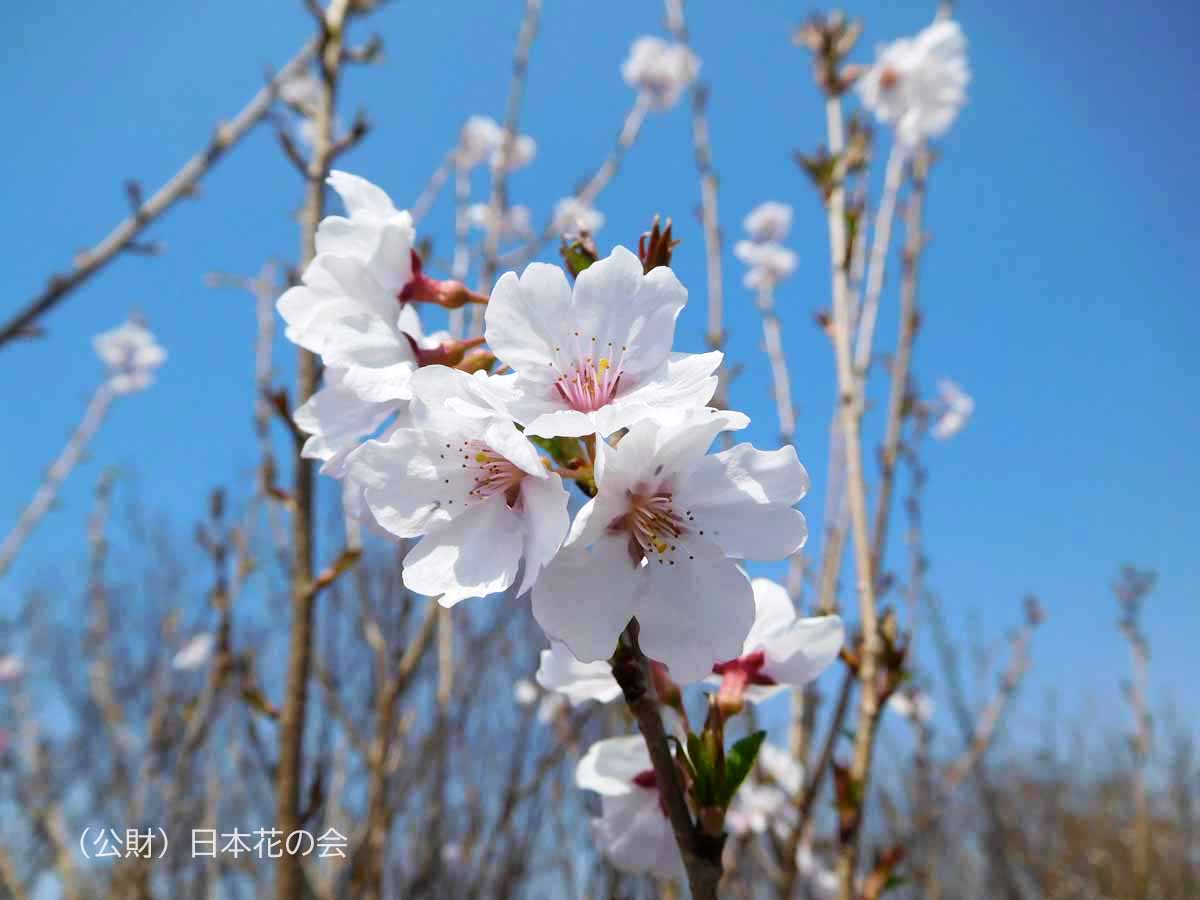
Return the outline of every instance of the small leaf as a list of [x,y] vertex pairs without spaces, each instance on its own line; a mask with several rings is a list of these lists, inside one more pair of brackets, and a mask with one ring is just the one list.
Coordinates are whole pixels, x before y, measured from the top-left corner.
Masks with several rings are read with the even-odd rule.
[[766,730],[760,730],[736,742],[726,754],[726,774],[722,800],[722,804],[727,807],[738,789],[749,773],[754,763],[760,748],[766,736]]

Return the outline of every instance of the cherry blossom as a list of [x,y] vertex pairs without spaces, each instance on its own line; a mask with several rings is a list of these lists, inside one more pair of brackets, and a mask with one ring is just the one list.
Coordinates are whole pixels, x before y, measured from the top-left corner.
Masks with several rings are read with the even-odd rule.
[[503,131],[501,131],[500,140],[492,153],[490,163],[493,170],[499,169],[503,160],[506,164],[506,170],[511,172],[523,168],[531,163],[536,155],[536,141],[529,135],[517,135],[513,140],[508,150],[507,160],[504,154]]
[[94,350],[109,370],[108,388],[115,393],[124,394],[139,391],[152,384],[156,369],[165,361],[167,353],[156,341],[153,334],[143,325],[136,321],[130,320],[115,328],[97,335],[93,339]]
[[506,590],[515,583],[522,559],[525,571],[518,593],[528,590],[558,549],[568,529],[567,494],[558,475],[548,472],[536,448],[514,425],[503,408],[494,378],[481,372],[472,375],[437,365],[420,368],[411,378],[413,398],[408,411],[411,423],[395,429],[385,440],[370,440],[347,456],[347,474],[364,488],[363,500],[379,525],[398,538],[422,538],[404,559],[403,581],[410,590],[432,596],[448,607],[465,598]]
[[185,643],[173,658],[172,663],[173,668],[183,671],[191,671],[201,668],[210,658],[215,645],[215,639],[211,633],[202,633],[195,636]]
[[593,234],[603,227],[605,220],[605,215],[576,197],[572,196],[560,199],[556,204],[553,220],[553,226],[556,231],[568,237],[575,236],[582,232],[587,232]]
[[757,578],[751,581],[755,607],[755,618],[738,657],[714,665],[715,677],[707,680],[721,683],[718,701],[732,712],[740,709],[743,698],[756,703],[769,698],[790,686],[801,686],[813,680],[838,656],[844,641],[844,625],[837,615],[799,619],[789,594],[781,585],[767,578]]
[[[499,216],[499,238],[505,240],[526,237],[532,234],[532,217],[528,207],[520,204],[507,207]],[[483,230],[489,230],[493,218],[490,205],[485,203],[475,203],[466,209],[467,222],[473,227]]]
[[806,891],[806,896],[816,900],[832,900],[839,896],[840,880],[833,869],[815,856],[810,843],[804,840],[797,848],[796,859],[796,868]]
[[753,241],[760,242],[782,241],[787,235],[792,224],[793,208],[788,204],[775,201],[767,201],[754,208],[743,220],[743,227]]
[[21,677],[25,671],[25,666],[21,657],[15,654],[7,654],[0,657],[0,682],[13,681]]
[[677,103],[684,89],[695,80],[700,68],[700,61],[690,49],[682,44],[670,43],[653,36],[637,37],[631,46],[628,58],[621,66],[621,74],[627,84],[639,91],[653,109],[668,110]]
[[889,709],[901,716],[921,725],[928,723],[934,714],[935,705],[933,699],[925,692],[918,690],[898,691],[889,698],[887,705]]
[[749,267],[743,282],[749,289],[771,288],[794,273],[797,264],[797,254],[776,242],[760,242],[741,240],[734,245],[734,255]]
[[966,42],[958,23],[943,20],[936,22],[913,37],[901,39],[879,49],[876,62],[857,81],[856,88],[864,104],[882,122],[893,126],[897,140],[902,147],[911,148],[928,139],[939,137],[947,131],[965,102],[970,75],[966,57]]
[[611,254],[580,273],[572,290],[562,269],[543,263],[531,263],[520,277],[509,271],[496,283],[485,316],[487,342],[499,359],[513,369],[511,411],[529,435],[546,437],[608,434],[648,417],[671,418],[708,403],[717,386],[714,372],[722,360],[719,352],[694,355],[671,354],[676,318],[686,302],[687,292],[669,268],[660,266],[645,274],[639,257],[623,247],[616,247]]
[[640,735],[604,739],[592,745],[577,766],[576,782],[579,787],[596,792],[601,796],[602,815],[591,823],[597,849],[618,870],[637,875],[648,874],[663,880],[682,880],[685,874],[679,851],[656,785],[657,781],[646,746]]
[[316,233],[316,251],[318,256],[326,254],[354,259],[365,265],[372,277],[385,292],[394,296],[404,289],[413,276],[412,249],[415,239],[415,229],[411,215],[407,210],[397,210],[385,191],[365,179],[342,171],[334,170],[327,180],[341,198],[350,218],[330,215],[322,220]]
[[502,139],[503,133],[501,128],[490,116],[474,115],[468,118],[461,129],[459,146],[456,152],[458,163],[461,167],[471,169],[490,157]]
[[564,644],[552,640],[550,648],[542,651],[536,677],[538,684],[546,690],[561,693],[574,706],[590,701],[608,703],[621,696],[621,689],[613,675],[609,663],[602,661],[582,663],[575,658]]
[[954,436],[963,430],[973,413],[975,404],[973,398],[954,382],[948,379],[939,379],[937,385],[942,406],[940,414],[930,430],[935,439],[944,440]]
[[538,704],[537,717],[541,723],[548,723],[554,720],[567,705],[567,701],[562,695],[551,692],[544,693],[533,683],[527,679],[519,679],[514,685],[514,700],[519,706],[528,707]]
[[805,495],[809,480],[791,445],[767,453],[744,443],[717,454],[705,455],[717,433],[749,424],[744,415],[707,409],[694,411],[673,425],[644,419],[633,426],[615,448],[598,442],[596,468],[597,495],[579,511],[562,552],[543,573],[533,593],[533,614],[550,638],[565,643],[579,661],[608,659],[631,616],[639,619],[641,648],[647,656],[666,665],[673,679],[680,684],[703,679],[717,662],[738,658],[755,619],[754,594],[749,580],[734,560],[785,558],[806,542],[805,517],[791,506]]
[[755,766],[761,777],[745,783],[738,789],[727,812],[726,824],[733,834],[764,833],[769,827],[782,838],[789,834],[797,818],[797,802],[803,786],[803,769],[788,752],[770,743],[764,743],[759,750]]

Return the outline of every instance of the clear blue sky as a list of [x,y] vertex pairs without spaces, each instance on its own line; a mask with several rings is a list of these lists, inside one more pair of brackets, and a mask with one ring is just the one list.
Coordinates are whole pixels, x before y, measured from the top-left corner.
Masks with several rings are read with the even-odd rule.
[[[1123,560],[1158,569],[1162,578],[1147,612],[1155,681],[1194,715],[1195,646],[1200,630],[1200,481],[1195,460],[1200,431],[1198,204],[1197,9],[1190,3],[1014,3],[962,3],[974,75],[968,107],[948,137],[932,179],[917,375],[924,385],[949,374],[975,394],[978,412],[965,434],[930,449],[926,518],[933,584],[958,624],[974,613],[991,635],[1017,621],[1022,593],[1039,593],[1051,615],[1037,642],[1035,686],[1024,716],[1036,717],[1040,691],[1068,682],[1101,704],[1114,699],[1126,662],[1109,585]],[[124,257],[45,320],[49,336],[0,351],[4,477],[0,479],[0,532],[14,520],[101,374],[89,338],[138,309],[171,353],[154,389],[122,401],[19,564],[0,587],[0,608],[11,609],[22,589],[52,569],[81,568],[89,493],[102,467],[116,463],[138,471],[143,499],[186,529],[212,486],[244,477],[254,464],[249,391],[254,320],[248,298],[203,286],[207,270],[254,274],[266,258],[294,256],[300,184],[264,128],[219,166],[198,199],[178,206],[150,234],[170,247],[162,258]],[[260,85],[265,67],[286,60],[310,29],[299,0],[133,0],[120,4],[53,1],[0,9],[0,76],[7,117],[2,316],[19,307],[78,249],[97,241],[125,210],[124,178],[156,188]],[[750,437],[767,444],[777,432],[759,347],[759,319],[730,252],[745,212],[767,198],[794,203],[801,268],[778,296],[800,410],[798,448],[815,481],[803,508],[820,522],[831,387],[830,350],[810,320],[828,298],[825,234],[818,203],[790,156],[821,141],[820,101],[789,33],[808,7],[784,2],[696,3],[691,14],[693,40],[713,89],[711,112],[725,234],[731,362],[754,362],[733,388],[733,403],[755,417]],[[519,3],[391,3],[371,19],[387,44],[385,62],[350,73],[343,100],[370,110],[375,131],[342,165],[387,187],[399,205],[410,204],[470,113],[502,114]],[[617,70],[634,35],[662,32],[658,5],[549,0],[533,57],[522,128],[539,140],[538,160],[512,179],[514,199],[535,208],[537,220],[605,155],[631,97]],[[701,350],[705,288],[687,112],[653,117],[615,185],[603,196],[601,244],[632,243],[655,211],[675,216],[683,240],[676,267],[693,295],[678,332],[683,349]],[[868,26],[857,57],[868,60],[876,43],[913,31],[930,20],[933,3],[859,3]],[[423,229],[445,254],[451,239],[447,197]],[[275,360],[289,374],[293,354],[280,342]],[[890,345],[895,315],[889,312],[880,339]]]

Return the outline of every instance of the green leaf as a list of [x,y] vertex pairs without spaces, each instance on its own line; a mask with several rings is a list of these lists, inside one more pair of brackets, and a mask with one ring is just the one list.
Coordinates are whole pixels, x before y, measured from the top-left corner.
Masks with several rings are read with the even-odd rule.
[[736,742],[726,754],[726,777],[721,799],[722,805],[727,807],[738,789],[749,773],[767,733],[765,730],[760,730]]

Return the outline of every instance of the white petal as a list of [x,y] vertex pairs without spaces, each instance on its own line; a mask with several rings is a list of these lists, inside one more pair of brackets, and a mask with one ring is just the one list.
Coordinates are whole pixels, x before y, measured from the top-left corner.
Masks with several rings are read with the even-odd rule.
[[662,811],[657,790],[637,788],[632,794],[602,798],[602,818],[591,820],[593,836],[599,851],[616,869],[634,875],[649,875],[662,880],[684,881],[685,872],[670,823]]
[[506,589],[515,581],[522,550],[522,531],[520,519],[507,505],[503,496],[496,496],[461,513],[449,522],[427,533],[404,559],[403,582],[408,589],[429,596],[437,596],[440,603],[448,607],[468,597],[482,597]]
[[634,613],[635,570],[624,540],[603,536],[589,551],[572,548],[564,549],[542,572],[532,592],[532,606],[534,617],[548,637],[566,644],[576,659],[586,662],[608,659],[616,649],[619,637]]
[[438,523],[447,521],[465,507],[467,497],[474,484],[473,476],[456,464],[456,460],[445,445],[455,443],[456,437],[425,429],[399,428],[384,441],[368,441],[351,453],[346,462],[348,476],[363,486],[365,501],[379,524],[397,537],[417,537]]
[[578,661],[565,645],[556,641],[551,641],[551,648],[541,651],[539,667],[536,674],[536,680],[544,689],[561,693],[574,705],[593,700],[602,703],[608,703],[622,695],[621,689],[613,675],[609,663],[602,661],[585,663]]
[[562,479],[556,474],[544,479],[524,478],[520,490],[520,512],[524,527],[523,552],[524,572],[518,596],[523,594],[531,588],[545,566],[549,564],[561,547],[570,525],[570,519],[567,511],[569,496],[562,483]]
[[763,648],[764,642],[772,635],[782,630],[795,621],[796,611],[793,602],[783,586],[768,578],[756,578],[751,581],[755,603],[755,620],[743,647],[742,655],[747,655]]
[[554,347],[561,344],[562,336],[571,326],[571,288],[563,271],[559,267],[541,263],[531,263],[520,277],[511,272],[504,274],[494,287],[485,314],[485,334],[488,344],[499,359],[526,378],[545,383],[552,382],[558,375],[551,365],[555,355]]
[[[552,411],[540,414],[528,421],[524,431],[527,435],[544,437],[579,437],[597,433],[596,420],[589,414],[570,409],[556,409]],[[517,411],[523,407],[516,405]],[[528,409],[529,405],[525,403],[524,408]]]
[[203,633],[192,638],[177,652],[173,659],[172,664],[175,669],[186,671],[197,669],[204,665],[210,657],[215,644],[213,634]]
[[795,448],[787,446],[771,451],[756,450],[751,444],[744,443],[705,459],[691,471],[688,486],[690,496],[697,498],[691,502],[697,507],[716,507],[749,502],[792,505],[804,497],[808,490],[809,480],[807,473],[796,457]]
[[803,514],[791,507],[777,504],[760,504],[748,501],[717,506],[698,505],[694,499],[696,495],[690,486],[688,495],[679,502],[693,514],[690,524],[719,546],[729,556],[735,559],[770,561],[786,558],[804,545],[807,538],[807,525]]
[[332,170],[327,180],[329,184],[339,195],[347,210],[352,216],[366,214],[381,218],[385,218],[395,213],[396,209],[385,191],[363,178],[340,170]]
[[844,642],[844,626],[839,617],[832,615],[812,618],[798,619],[785,629],[770,636],[763,647],[766,659],[765,672],[779,684],[801,686],[813,680],[837,658]]
[[673,679],[681,684],[697,681],[710,674],[713,664],[737,657],[754,620],[753,590],[745,574],[715,546],[700,538],[684,535],[664,554],[654,554],[645,567],[636,609],[640,630],[640,645],[646,655],[667,665]]
[[582,789],[594,791],[604,796],[618,796],[631,793],[637,788],[633,780],[639,774],[652,768],[651,760],[644,740],[640,734],[627,736],[607,738],[594,743],[579,762],[576,771],[576,785]]
[[645,275],[638,256],[618,245],[607,258],[598,261],[579,274],[576,281],[574,295],[576,325],[583,334],[594,337],[601,347],[609,341],[624,348],[622,367],[627,374],[634,376],[655,370],[667,360],[673,341],[676,318],[686,303],[687,291],[668,267],[659,267]]
[[596,431],[605,436],[621,428],[627,428],[644,418],[652,418],[667,423],[678,421],[687,410],[705,407],[715,392],[718,382],[714,373],[720,365],[723,355],[718,351],[703,354],[672,354],[671,358],[657,370],[647,375],[631,390],[621,394],[610,404],[596,411]]

